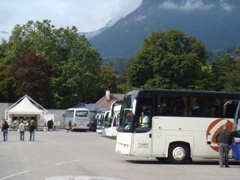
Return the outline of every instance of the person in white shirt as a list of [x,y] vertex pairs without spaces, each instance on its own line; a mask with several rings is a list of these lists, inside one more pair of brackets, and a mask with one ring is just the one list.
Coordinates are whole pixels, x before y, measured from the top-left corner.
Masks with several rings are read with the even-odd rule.
[[149,117],[144,113],[146,112],[142,112],[141,115],[141,117],[139,119],[139,125],[140,123],[142,127],[148,127],[149,119]]

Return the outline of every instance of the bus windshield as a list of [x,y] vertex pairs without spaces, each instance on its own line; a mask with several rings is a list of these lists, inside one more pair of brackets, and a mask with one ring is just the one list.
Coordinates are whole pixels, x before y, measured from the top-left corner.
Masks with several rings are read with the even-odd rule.
[[130,129],[131,124],[134,124],[132,123],[131,123],[133,116],[133,102],[135,98],[135,94],[131,94],[126,96],[125,97],[122,104],[120,112],[121,115],[120,116],[118,130],[121,131],[129,131]]

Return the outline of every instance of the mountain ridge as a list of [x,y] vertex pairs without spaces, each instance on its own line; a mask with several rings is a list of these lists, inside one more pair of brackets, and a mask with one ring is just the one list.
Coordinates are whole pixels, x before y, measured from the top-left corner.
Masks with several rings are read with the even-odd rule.
[[174,0],[143,0],[139,7],[134,11],[118,21],[112,26],[106,29],[96,36],[89,40],[92,44],[93,48],[97,49],[103,58],[106,59],[124,57],[129,57],[133,56],[141,49],[141,45],[144,39],[148,37],[152,32],[159,31],[166,31],[172,29],[177,29],[183,32],[188,36],[194,36],[205,44],[207,50],[212,50],[235,47],[236,45],[240,43],[240,24],[238,18],[240,15],[240,1],[229,0],[227,1],[221,0],[217,1],[211,0],[184,0],[180,1]]

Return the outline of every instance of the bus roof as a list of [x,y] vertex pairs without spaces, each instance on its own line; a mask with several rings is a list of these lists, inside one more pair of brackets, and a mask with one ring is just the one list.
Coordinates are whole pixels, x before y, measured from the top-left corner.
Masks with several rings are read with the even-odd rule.
[[90,111],[89,109],[85,108],[68,108],[67,110],[71,111],[76,110],[84,110],[87,111],[85,110]]
[[[127,95],[133,94],[137,94],[147,92],[151,93],[152,92],[157,92],[167,94],[179,94],[192,95],[196,94],[197,95],[205,95],[212,96],[210,95],[216,96],[216,95],[220,96],[224,95],[225,96],[239,96],[240,99],[240,92],[230,92],[214,91],[207,91],[191,90],[182,90],[166,89],[140,89],[138,90],[134,90],[127,93]],[[145,95],[147,95],[146,93]]]

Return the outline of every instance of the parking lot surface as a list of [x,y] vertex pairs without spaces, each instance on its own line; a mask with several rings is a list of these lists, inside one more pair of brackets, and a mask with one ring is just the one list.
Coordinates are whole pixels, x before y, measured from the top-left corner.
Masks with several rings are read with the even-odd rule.
[[67,133],[65,130],[59,130],[55,131],[36,131],[35,142],[29,142],[29,132],[25,132],[25,142],[20,141],[19,132],[15,131],[9,131],[8,142],[3,142],[1,135],[0,148],[0,180],[55,180],[97,180],[160,180],[170,180],[195,179],[221,180],[225,179],[230,180],[240,179],[240,161],[230,160],[230,168],[220,168],[217,159],[212,160],[204,159],[193,159],[193,162],[186,164],[178,165],[160,162],[154,158],[133,157],[121,155],[115,152],[115,139],[104,137],[92,131]]

